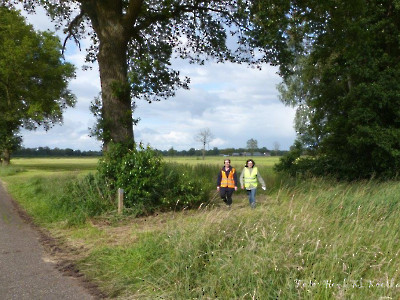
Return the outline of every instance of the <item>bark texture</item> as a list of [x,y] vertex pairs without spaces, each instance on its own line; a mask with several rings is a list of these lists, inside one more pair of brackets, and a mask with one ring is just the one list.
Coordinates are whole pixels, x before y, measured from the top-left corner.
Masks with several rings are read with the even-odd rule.
[[[101,84],[102,101],[103,133],[104,150],[107,151],[110,142],[134,144],[132,111],[128,78],[127,71],[127,57],[128,43],[132,26],[126,26],[127,22],[128,14],[123,14],[121,1],[116,1],[91,1],[81,7],[89,17],[99,40],[99,50],[97,60],[98,60]],[[131,25],[134,21],[134,14],[129,14]],[[134,9],[140,9],[140,5]]]

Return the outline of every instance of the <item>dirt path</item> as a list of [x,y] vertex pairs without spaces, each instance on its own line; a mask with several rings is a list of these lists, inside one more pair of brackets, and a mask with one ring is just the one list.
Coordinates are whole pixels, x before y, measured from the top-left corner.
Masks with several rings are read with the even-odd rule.
[[50,254],[46,252],[44,247],[41,242],[43,242],[43,235],[30,224],[29,219],[17,206],[6,192],[3,185],[0,180],[0,299],[4,300],[15,299],[21,300],[26,299],[77,299],[81,300],[90,299],[98,299],[102,297],[92,288],[88,289],[79,277],[66,276],[66,272],[61,272],[56,268],[57,264],[53,262]]

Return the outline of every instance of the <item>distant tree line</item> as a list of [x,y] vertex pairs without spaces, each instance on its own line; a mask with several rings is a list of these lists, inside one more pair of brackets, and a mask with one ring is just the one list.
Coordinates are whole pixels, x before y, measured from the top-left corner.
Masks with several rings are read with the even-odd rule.
[[[232,156],[240,156],[246,153],[246,156],[251,156],[249,149],[243,148],[231,148],[219,149],[215,146],[213,149],[205,150],[204,154],[207,156],[225,155]],[[172,147],[168,150],[157,150],[164,156],[203,156],[203,149],[199,149],[191,148],[188,150],[184,150],[180,151],[176,150]],[[265,156],[263,155],[276,156],[282,156],[289,151],[283,150],[269,150],[265,147],[261,147],[263,148],[258,148],[252,149],[254,155],[260,155]]]
[[[102,151],[95,151],[91,150],[87,151],[75,150],[68,148],[63,149],[57,148],[50,149],[49,147],[40,147],[36,148],[21,148],[12,153],[12,157],[85,157],[102,156]],[[252,156],[248,149],[242,148],[233,148],[219,149],[215,146],[213,149],[205,150],[205,156],[212,156],[224,155],[233,156],[240,156],[244,154],[247,156]],[[178,151],[172,147],[168,150],[155,150],[164,156],[197,156],[201,157],[203,154],[203,149],[190,148],[189,150],[184,150]],[[289,151],[283,150],[269,150],[265,147],[254,149],[254,155],[282,156]]]
[[52,149],[48,147],[40,147],[36,148],[22,148],[15,151],[12,155],[12,157],[80,157],[101,156],[103,151],[94,151],[90,150],[88,151],[74,150],[69,148],[63,149],[56,148]]

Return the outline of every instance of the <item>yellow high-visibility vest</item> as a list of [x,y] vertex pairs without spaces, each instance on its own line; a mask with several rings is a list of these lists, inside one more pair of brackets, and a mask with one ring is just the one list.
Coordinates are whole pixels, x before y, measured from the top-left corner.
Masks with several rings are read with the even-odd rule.
[[257,187],[257,174],[258,172],[257,167],[253,167],[252,170],[251,174],[250,175],[250,170],[251,168],[246,167],[244,171],[244,184],[246,189],[254,188]]
[[220,186],[223,187],[234,188],[235,186],[234,178],[235,168],[232,168],[227,178],[226,173],[223,168],[221,171],[222,173],[221,183]]

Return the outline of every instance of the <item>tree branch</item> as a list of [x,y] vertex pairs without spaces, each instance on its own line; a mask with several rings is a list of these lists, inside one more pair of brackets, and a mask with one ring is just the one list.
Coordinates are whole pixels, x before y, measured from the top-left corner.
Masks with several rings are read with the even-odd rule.
[[67,33],[67,35],[64,41],[62,49],[62,55],[64,55],[64,53],[67,41],[69,38],[73,37],[76,44],[78,45],[79,49],[80,50],[81,50],[80,43],[76,35],[75,31],[76,29],[82,21],[83,17],[85,14],[81,9],[81,12],[75,17],[64,31],[64,33]]
[[142,7],[143,3],[144,0],[130,0],[129,3],[128,9],[126,14],[124,17],[123,21],[127,26],[125,27],[129,28],[131,24],[133,24],[139,15],[141,7]]
[[188,13],[192,12],[193,13],[197,11],[218,13],[223,15],[233,23],[239,27],[247,29],[245,30],[250,30],[249,28],[245,27],[233,17],[234,16],[225,10],[216,8],[200,6],[200,2],[195,3],[197,4],[191,5],[177,5],[173,7],[172,11],[168,14],[156,11],[151,15],[146,18],[146,20],[136,27],[137,30],[141,30],[151,25],[155,22],[160,21],[166,21],[172,17],[177,16],[183,13]]
[[7,83],[2,81],[1,79],[0,81],[0,85],[1,83],[4,87],[6,91],[6,97],[8,105],[11,106],[11,101],[9,93],[8,82]]

